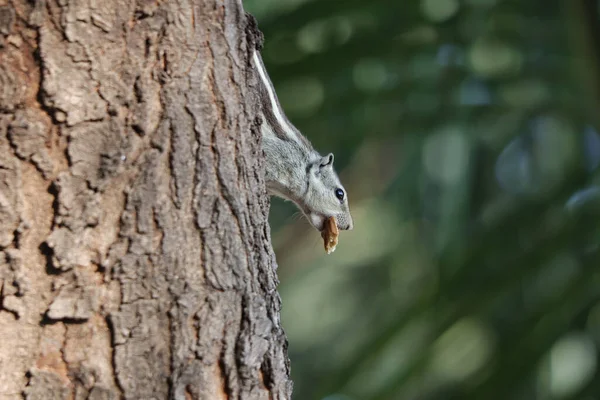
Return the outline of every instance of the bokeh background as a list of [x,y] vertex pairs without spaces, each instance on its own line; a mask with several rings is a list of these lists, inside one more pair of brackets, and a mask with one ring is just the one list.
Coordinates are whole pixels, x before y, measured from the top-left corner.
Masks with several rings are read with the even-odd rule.
[[320,237],[290,204],[274,199],[271,212],[272,237],[278,259],[283,322],[289,341],[295,400],[447,399],[600,399],[600,246],[600,194],[598,170],[600,163],[600,8],[597,0],[244,0],[244,7],[256,16],[266,39],[263,57],[287,115],[322,153],[335,152],[335,163],[348,192],[356,229],[342,233],[336,253],[325,256]]

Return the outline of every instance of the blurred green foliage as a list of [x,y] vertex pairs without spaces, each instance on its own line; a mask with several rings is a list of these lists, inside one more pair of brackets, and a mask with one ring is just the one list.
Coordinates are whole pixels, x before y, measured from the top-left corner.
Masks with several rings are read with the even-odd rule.
[[344,0],[245,0],[245,8],[256,16],[266,39],[263,56],[287,114],[323,153],[331,151],[349,195],[355,223],[354,231],[342,232],[336,253],[325,256],[320,237],[302,218],[293,218],[294,207],[274,199],[271,212],[272,235],[278,259],[283,305],[282,318],[288,337],[296,399],[350,400],[391,399],[600,399],[600,370],[598,363],[600,340],[600,195],[598,167],[600,163],[599,113],[600,105],[600,15],[597,0]]

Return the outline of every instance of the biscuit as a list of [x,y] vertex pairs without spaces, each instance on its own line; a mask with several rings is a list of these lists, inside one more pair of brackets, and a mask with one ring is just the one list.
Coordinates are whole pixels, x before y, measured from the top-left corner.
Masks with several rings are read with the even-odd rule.
[[336,247],[338,243],[338,239],[339,231],[334,217],[330,217],[326,219],[323,230],[321,231],[321,235],[324,241],[324,248],[328,255],[335,251]]

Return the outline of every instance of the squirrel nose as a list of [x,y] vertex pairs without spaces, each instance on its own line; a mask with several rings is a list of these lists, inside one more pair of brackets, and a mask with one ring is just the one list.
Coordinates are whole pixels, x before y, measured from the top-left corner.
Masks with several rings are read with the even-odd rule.
[[346,230],[352,230],[353,228],[353,222],[351,218],[346,228]]

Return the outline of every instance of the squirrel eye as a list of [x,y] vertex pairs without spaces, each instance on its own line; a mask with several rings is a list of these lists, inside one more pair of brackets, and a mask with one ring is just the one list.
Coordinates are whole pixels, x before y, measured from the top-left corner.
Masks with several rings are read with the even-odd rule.
[[338,188],[335,190],[335,194],[337,198],[341,201],[344,199],[344,191],[342,189]]

